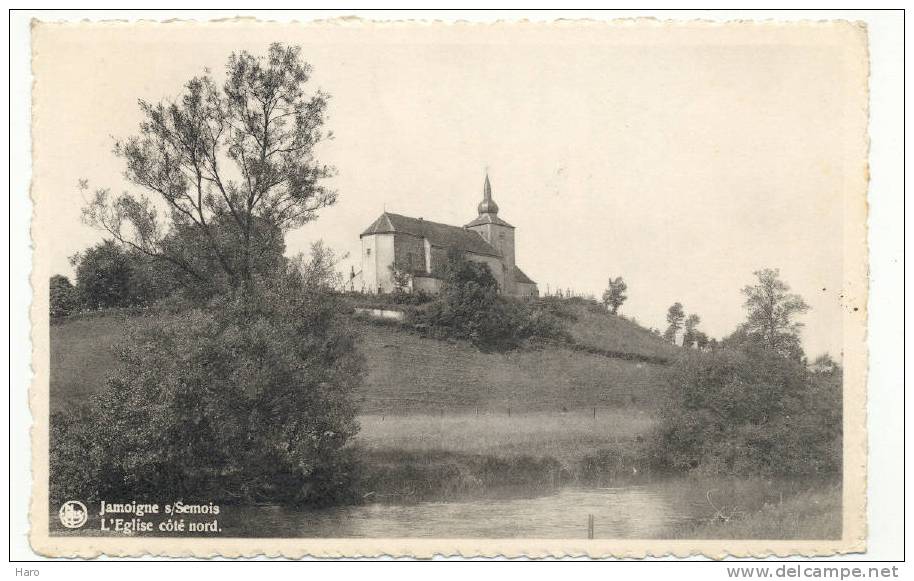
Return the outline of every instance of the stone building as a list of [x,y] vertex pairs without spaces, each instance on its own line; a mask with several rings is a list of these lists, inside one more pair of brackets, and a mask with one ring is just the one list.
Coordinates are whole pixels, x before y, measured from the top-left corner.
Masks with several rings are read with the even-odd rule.
[[385,212],[361,234],[361,274],[353,281],[354,287],[368,293],[391,292],[395,289],[394,266],[399,270],[410,272],[408,290],[420,290],[434,294],[441,288],[442,280],[434,275],[446,261],[448,250],[455,247],[468,259],[486,264],[498,282],[500,292],[514,296],[537,296],[537,285],[515,263],[515,228],[498,216],[499,208],[493,199],[490,181],[486,175],[482,202],[478,206],[478,216],[465,226],[460,227]]

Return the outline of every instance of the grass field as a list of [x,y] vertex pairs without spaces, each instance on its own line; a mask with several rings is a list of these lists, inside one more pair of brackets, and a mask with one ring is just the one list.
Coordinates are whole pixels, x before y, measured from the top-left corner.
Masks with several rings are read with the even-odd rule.
[[413,452],[445,450],[468,454],[482,454],[497,457],[508,457],[523,454],[554,458],[566,465],[574,465],[584,457],[603,449],[616,447],[646,434],[654,425],[654,419],[644,411],[599,410],[595,419],[593,414],[579,411],[566,413],[540,412],[507,415],[502,413],[448,415],[442,416],[423,414],[400,416],[365,415],[360,417],[361,430],[356,443],[370,451],[395,449]]
[[91,395],[103,387],[106,375],[115,364],[116,350],[126,337],[131,327],[148,324],[151,319],[147,316],[110,312],[102,315],[72,317],[50,326],[50,406],[52,412],[63,409],[68,406],[83,403]]

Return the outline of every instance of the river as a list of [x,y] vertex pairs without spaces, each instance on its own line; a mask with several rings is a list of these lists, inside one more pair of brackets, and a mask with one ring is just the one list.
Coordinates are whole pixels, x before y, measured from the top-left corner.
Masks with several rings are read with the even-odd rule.
[[272,506],[227,508],[221,519],[225,533],[235,536],[350,538],[587,538],[588,515],[594,515],[594,538],[648,538],[665,536],[682,526],[708,518],[715,513],[705,498],[706,490],[664,482],[652,485],[639,485],[614,488],[563,488],[552,494],[531,498],[483,499],[452,502],[424,502],[403,505],[387,504],[371,504],[322,510],[296,510]]
[[[306,538],[587,538],[589,517],[593,517],[594,538],[615,539],[677,538],[691,527],[708,521],[717,515],[750,514],[765,504],[773,505],[810,486],[809,482],[744,479],[708,481],[688,478],[650,480],[618,486],[585,488],[572,486],[557,489],[554,493],[535,496],[513,496],[497,498],[467,499],[446,502],[374,503],[317,510],[268,505],[246,506],[222,505],[218,515],[219,537]],[[52,535],[118,535],[100,530],[96,503],[92,503],[88,523],[78,531],[61,528],[55,509],[51,513]],[[155,532],[165,515],[145,516],[156,524],[151,535],[168,536]],[[212,521],[211,517],[188,517],[188,521]]]

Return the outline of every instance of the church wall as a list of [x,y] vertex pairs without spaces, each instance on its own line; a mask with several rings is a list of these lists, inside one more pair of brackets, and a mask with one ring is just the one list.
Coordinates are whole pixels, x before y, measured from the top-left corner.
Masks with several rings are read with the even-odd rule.
[[492,235],[492,245],[496,247],[504,258],[506,278],[505,283],[505,292],[509,294],[517,294],[516,284],[513,277],[515,262],[515,254],[514,229],[500,226],[490,226],[493,230]]
[[505,285],[505,276],[504,265],[499,257],[485,256],[467,252],[465,255],[467,259],[475,262],[479,262],[487,265],[498,283],[499,289],[504,291]]
[[394,261],[394,234],[376,234],[362,237],[362,278],[364,286],[364,292],[377,293],[380,286],[381,292],[392,292],[394,284],[389,267]]
[[376,236],[362,236],[361,241],[361,292],[377,292],[376,266]]
[[431,246],[431,252],[430,259],[431,267],[429,272],[433,273],[437,272],[447,264],[447,250],[441,247]]
[[504,257],[504,264],[506,276],[503,279],[503,284],[502,289],[507,294],[516,294],[516,289],[513,277],[515,258],[514,229],[509,227],[502,226],[494,224],[481,224],[470,228],[478,233]]
[[411,283],[411,287],[413,291],[421,291],[430,294],[437,294],[441,289],[443,282],[441,279],[430,277],[413,277]]
[[515,292],[516,296],[527,297],[533,297],[538,296],[538,288],[536,284],[525,283],[515,282]]
[[[421,270],[430,266],[434,270],[447,263],[447,249],[427,245],[425,239],[409,235],[377,234],[362,237],[362,276],[364,292],[377,293],[379,287],[383,293],[393,292],[394,286],[392,274],[389,267],[397,260],[407,260],[412,253],[414,267]],[[505,268],[500,258],[467,252],[464,256],[469,260],[486,264],[496,280],[500,290],[505,291]],[[413,290],[421,290],[433,294],[440,291],[442,281],[431,276],[425,277],[414,277],[411,286]]]
[[409,264],[412,269],[416,270],[425,271],[426,266],[425,249],[425,244],[424,239],[406,234],[394,234],[394,252],[395,260],[401,261],[405,264]]

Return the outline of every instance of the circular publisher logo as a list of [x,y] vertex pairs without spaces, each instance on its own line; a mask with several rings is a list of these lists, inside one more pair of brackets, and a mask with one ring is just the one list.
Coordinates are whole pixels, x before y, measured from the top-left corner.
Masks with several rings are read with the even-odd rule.
[[80,501],[67,501],[61,507],[59,511],[59,516],[61,523],[64,527],[74,529],[82,527],[88,521],[88,511],[86,506]]

